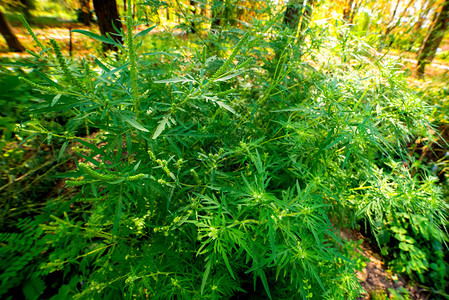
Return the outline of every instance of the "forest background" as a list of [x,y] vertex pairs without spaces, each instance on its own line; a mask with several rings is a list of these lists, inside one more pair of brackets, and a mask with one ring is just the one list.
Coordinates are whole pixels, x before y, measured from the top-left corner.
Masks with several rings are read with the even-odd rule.
[[225,298],[238,299],[447,299],[449,293],[448,236],[447,232],[449,141],[449,0],[372,1],[368,0],[308,1],[181,0],[149,1],[81,0],[77,1],[3,0],[0,5],[0,96],[1,111],[0,214],[0,296],[9,299],[122,299],[126,298],[185,299]]

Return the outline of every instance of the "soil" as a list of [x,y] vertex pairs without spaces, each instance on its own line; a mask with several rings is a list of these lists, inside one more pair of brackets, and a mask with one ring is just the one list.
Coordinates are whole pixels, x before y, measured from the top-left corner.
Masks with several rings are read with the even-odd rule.
[[409,299],[415,300],[426,299],[430,299],[426,292],[417,287],[412,285],[410,281],[406,278],[393,273],[389,271],[384,261],[378,252],[378,248],[370,242],[370,240],[362,235],[359,231],[343,228],[339,230],[342,239],[355,241],[362,240],[361,248],[356,250],[370,260],[363,271],[357,271],[357,276],[366,292],[364,296],[359,298],[360,300],[379,299],[386,299],[384,298],[379,298],[380,295],[384,295],[390,298],[393,290],[401,293],[405,289],[409,294]]

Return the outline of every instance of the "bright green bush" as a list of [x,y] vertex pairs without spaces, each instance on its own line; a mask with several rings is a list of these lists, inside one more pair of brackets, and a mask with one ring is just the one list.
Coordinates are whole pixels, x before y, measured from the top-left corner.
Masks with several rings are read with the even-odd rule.
[[[27,81],[33,88],[55,95],[32,109],[35,120],[25,125],[24,130],[63,141],[61,153],[70,149],[77,155],[77,170],[68,174],[67,186],[80,188],[70,208],[41,225],[48,243],[38,277],[44,280],[47,273],[61,272],[65,278],[59,293],[82,299],[222,299],[247,293],[253,298],[294,299],[354,299],[363,292],[355,276],[356,264],[348,258],[331,222],[349,225],[346,220],[379,220],[379,212],[364,208],[364,201],[397,220],[410,210],[388,202],[388,194],[407,187],[391,186],[385,191],[374,186],[366,187],[389,161],[409,159],[405,147],[411,136],[426,133],[426,107],[409,89],[397,70],[371,56],[369,47],[346,32],[333,37],[326,28],[311,28],[307,31],[310,41],[297,43],[290,39],[279,63],[271,57],[264,45],[276,44],[276,35],[260,34],[270,32],[273,22],[261,23],[249,28],[231,31],[238,41],[223,62],[210,55],[205,46],[185,54],[174,52],[157,52],[141,54],[136,46],[144,33],[125,35],[126,43],[116,57],[95,61],[95,67],[87,63],[68,63],[61,53],[56,42],[50,42],[57,59],[46,58],[48,51],[36,56],[58,63],[59,71],[48,75],[45,84]],[[60,132],[51,132],[39,123],[39,113],[73,111],[75,115]],[[436,194],[433,204],[422,209],[423,216],[434,216],[437,231],[443,216],[441,200]],[[95,136],[83,137],[77,133],[86,126],[100,130]],[[108,39],[83,32],[96,39],[113,43]],[[369,196],[376,191],[380,195],[377,202]],[[416,205],[421,206],[423,197],[419,196]],[[374,222],[373,230],[382,226]],[[392,168],[385,170],[394,176]]]
[[390,163],[391,171],[375,170],[372,178],[368,179],[363,194],[355,193],[350,196],[357,209],[356,215],[363,216],[371,225],[376,234],[376,238],[382,250],[382,254],[390,258],[390,264],[397,273],[404,273],[437,291],[444,291],[447,283],[448,266],[444,259],[444,243],[448,241],[443,227],[447,222],[446,218],[447,204],[441,200],[441,189],[435,183],[438,179],[429,175],[430,171],[422,174],[423,180],[416,176],[412,177],[410,173],[402,163]]

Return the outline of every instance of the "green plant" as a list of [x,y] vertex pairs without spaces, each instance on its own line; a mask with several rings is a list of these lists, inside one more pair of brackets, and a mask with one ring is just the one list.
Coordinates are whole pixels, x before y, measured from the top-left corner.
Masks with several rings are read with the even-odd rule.
[[373,300],[384,300],[388,299],[401,300],[405,300],[410,299],[410,295],[406,289],[401,287],[397,290],[393,289],[388,289],[388,294],[387,292],[383,290],[379,290],[373,291],[369,294]]
[[[48,273],[61,272],[78,283],[72,297],[83,299],[135,298],[170,299],[188,299],[229,298],[245,292],[259,298],[290,299],[355,299],[362,291],[354,271],[356,264],[347,257],[330,221],[346,216],[355,221],[360,214],[355,208],[377,190],[373,188],[365,190],[365,185],[390,158],[408,156],[402,148],[412,135],[426,132],[426,109],[421,101],[412,95],[392,64],[376,61],[370,54],[370,47],[344,30],[332,37],[333,28],[310,28],[302,44],[293,38],[288,39],[281,63],[258,47],[275,43],[275,38],[262,34],[272,29],[273,21],[255,23],[253,27],[227,32],[239,41],[214,68],[210,66],[216,57],[209,57],[206,47],[191,50],[191,56],[174,53],[139,53],[138,42],[149,30],[133,35],[133,19],[129,8],[127,19],[128,29],[125,46],[120,45],[115,59],[95,60],[95,66],[66,62],[55,41],[51,42],[56,58],[35,55],[56,65],[60,71],[44,75],[45,84],[30,83],[34,88],[53,95],[32,108],[36,119],[23,125],[24,132],[44,135],[63,144],[59,153],[65,153],[70,141],[77,143],[72,149],[78,157],[75,171],[68,174],[67,186],[80,188],[72,203],[73,209],[62,216],[56,213],[40,227],[46,235],[53,236],[41,269]],[[63,129],[50,129],[39,121],[39,113],[72,111],[73,116]],[[77,130],[82,126],[98,129],[96,136],[82,137]],[[424,212],[426,217],[442,207],[440,198],[434,197],[435,205]],[[103,42],[116,43],[111,39],[84,31],[78,31]],[[405,189],[409,182],[400,182],[392,188]]]
[[388,296],[384,290],[375,290],[370,293],[371,298],[374,300],[386,300]]
[[390,298],[400,300],[408,300],[410,299],[410,295],[408,291],[405,288],[401,287],[396,290],[394,289],[388,289],[391,295]]
[[[21,70],[12,71],[1,65],[0,70],[0,104],[2,108],[0,122],[1,133],[0,148],[3,148],[7,142],[11,141],[13,137],[13,133],[18,123],[25,119],[26,115],[25,111],[35,100],[28,85],[17,80],[17,74]],[[15,103],[14,105],[10,105],[10,103]],[[6,64],[9,62],[4,62],[2,63]]]
[[46,287],[45,283],[42,279],[42,271],[39,270],[37,261],[39,261],[41,253],[46,251],[49,247],[45,239],[45,235],[43,231],[39,226],[40,222],[33,221],[30,219],[24,219],[17,223],[19,232],[11,233],[0,233],[0,241],[1,245],[0,249],[1,265],[0,288],[0,296],[4,296],[9,290],[23,284],[23,291],[27,299],[36,299],[42,294]]
[[[17,74],[36,80],[39,76],[40,71],[26,72],[21,68],[27,64],[20,64],[4,61],[4,65],[10,68],[0,68],[0,95],[1,115],[0,122],[1,128],[0,147],[2,151],[0,158],[0,189],[2,200],[0,207],[0,225],[3,229],[8,230],[15,227],[14,223],[21,218],[28,217],[32,214],[38,213],[45,204],[47,196],[53,193],[50,188],[55,185],[56,179],[51,177],[60,172],[67,159],[61,156],[59,163],[55,156],[55,147],[59,147],[59,143],[51,144],[51,135],[45,134],[49,139],[47,144],[42,144],[42,140],[35,135],[20,133],[17,130],[21,123],[27,121],[31,124],[27,109],[31,106],[40,102],[46,96],[38,95],[25,83],[18,80]],[[40,122],[50,130],[60,130],[66,121],[66,116],[58,113],[43,113]],[[35,63],[36,68],[42,66]]]
[[444,243],[448,241],[443,227],[446,222],[446,214],[448,206],[441,198],[441,189],[435,185],[437,178],[431,177],[428,173],[418,174],[412,177],[410,171],[404,167],[402,162],[391,162],[389,165],[391,170],[387,172],[380,170],[375,171],[372,178],[366,186],[366,192],[362,195],[357,195],[350,201],[357,206],[357,215],[369,222],[382,249],[382,254],[391,257],[390,264],[396,272],[405,273],[422,283],[432,287],[437,291],[444,291],[447,284],[447,270],[448,266],[444,258]]
[[366,267],[368,262],[370,262],[370,259],[363,255],[363,254],[360,250],[363,240],[361,239],[359,240],[348,240],[344,242],[344,250],[345,256],[349,257],[354,263],[355,265],[355,269],[359,271],[363,271]]

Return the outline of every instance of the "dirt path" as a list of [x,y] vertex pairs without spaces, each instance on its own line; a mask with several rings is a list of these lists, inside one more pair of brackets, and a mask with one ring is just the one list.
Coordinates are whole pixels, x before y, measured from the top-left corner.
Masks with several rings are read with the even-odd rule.
[[[393,296],[400,295],[407,295],[410,297],[405,299],[417,300],[430,299],[425,293],[416,286],[411,286],[406,278],[393,273],[389,271],[385,263],[373,245],[359,231],[344,229],[340,229],[340,236],[347,241],[357,241],[362,240],[360,249],[355,249],[369,260],[366,264],[366,267],[361,271],[357,271],[357,276],[366,292],[365,296],[359,298],[359,300],[382,299],[389,299]],[[395,299],[403,299],[401,298],[392,298]]]

